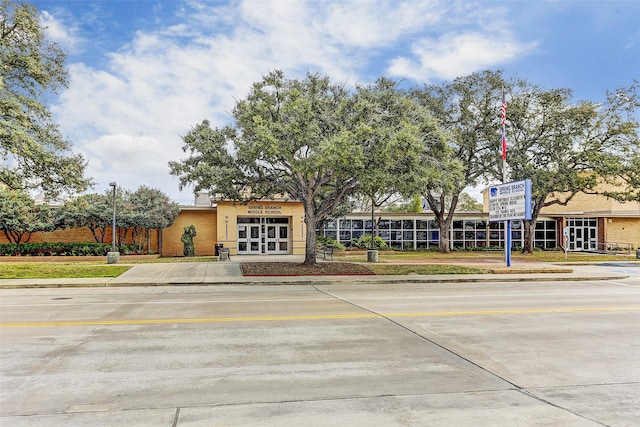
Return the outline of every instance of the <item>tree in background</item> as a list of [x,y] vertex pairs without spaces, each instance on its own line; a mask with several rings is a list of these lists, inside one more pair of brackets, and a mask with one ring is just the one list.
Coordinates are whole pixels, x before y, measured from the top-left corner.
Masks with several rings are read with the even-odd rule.
[[170,227],[176,220],[180,211],[179,205],[171,201],[168,196],[163,193],[159,190],[145,186],[141,186],[135,192],[130,194],[128,199],[132,206],[132,241],[135,246],[142,249],[147,248],[148,252],[150,248],[150,230],[155,229],[162,229]]
[[0,0],[0,155],[3,159],[0,169],[0,182],[9,188],[23,191],[40,188],[47,197],[55,197],[64,192],[74,193],[86,190],[91,184],[90,180],[83,178],[86,163],[81,155],[71,153],[71,144],[62,137],[57,125],[52,122],[51,114],[45,106],[44,96],[47,91],[54,91],[67,84],[67,71],[65,67],[65,54],[56,44],[47,41],[35,7],[26,3]]
[[[584,101],[572,104],[572,91],[568,89],[546,90],[526,83],[513,93],[509,106],[508,122],[510,148],[508,158],[510,180],[532,179],[532,219],[524,222],[524,243],[523,252],[531,252],[533,248],[533,233],[536,221],[542,208],[554,205],[565,205],[579,192],[596,193],[598,182],[617,173],[621,158],[618,153],[626,153],[638,145],[638,124],[632,115],[627,115],[627,105],[610,96],[604,104]],[[499,173],[494,169],[494,177],[498,180]]]
[[429,85],[411,92],[420,104],[424,105],[436,119],[445,133],[451,154],[442,160],[442,168],[427,176],[422,186],[422,196],[426,199],[439,227],[439,251],[445,253],[450,251],[449,234],[453,217],[459,202],[460,195],[465,188],[475,186],[487,175],[487,165],[493,163],[498,156],[498,145],[495,138],[496,131],[499,127],[499,116],[496,116],[497,106],[501,98],[501,89],[507,85],[500,72],[485,71],[456,79],[451,82],[440,85]]
[[612,185],[616,190],[608,189],[601,194],[622,202],[640,202],[640,103],[639,84],[637,81],[628,88],[622,88],[607,94],[607,102],[602,109],[609,122],[617,123],[617,127],[621,130],[626,129],[615,143],[609,145],[594,162],[594,169],[602,181]]
[[[376,208],[380,208],[392,198],[400,196],[408,197],[418,193],[424,177],[432,173],[433,169],[440,167],[438,157],[446,156],[446,144],[436,122],[423,107],[405,93],[398,90],[395,82],[384,78],[378,80],[375,84],[359,88],[355,95],[355,103],[356,119],[360,127],[359,134],[364,153],[364,166],[361,173],[358,193],[364,195],[370,203],[372,225],[376,223],[374,216]],[[377,230],[372,230],[374,237]]]
[[69,199],[64,204],[58,211],[60,227],[63,229],[88,227],[92,234],[96,242],[103,243],[107,234],[107,229],[112,226],[112,191],[102,194],[88,194]]
[[[179,213],[179,205],[171,201],[168,196],[158,190],[145,186],[141,186],[133,193],[119,187],[116,194],[117,218],[117,244],[123,245],[127,243],[127,235],[131,236],[131,243],[139,249],[149,249],[150,229],[163,229],[171,226],[175,221]],[[96,242],[103,244],[108,231],[112,225],[113,195],[112,191],[106,191],[105,194],[92,194],[82,195],[68,200],[58,211],[60,228],[89,228]]]
[[42,205],[36,205],[33,199],[23,192],[18,190],[9,190],[0,188],[0,228],[9,242],[14,243],[28,242],[33,232],[42,232],[53,231],[56,227],[54,216],[48,206]]
[[483,212],[483,204],[475,199],[469,194],[465,192],[462,192],[459,197],[457,208],[461,211],[466,212]]

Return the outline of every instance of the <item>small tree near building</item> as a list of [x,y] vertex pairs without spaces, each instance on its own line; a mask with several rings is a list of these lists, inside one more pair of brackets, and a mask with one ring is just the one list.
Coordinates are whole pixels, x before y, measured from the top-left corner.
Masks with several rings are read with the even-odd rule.
[[56,227],[55,221],[53,213],[49,207],[45,205],[36,205],[33,199],[23,192],[16,190],[8,190],[0,188],[0,228],[9,242],[14,243],[21,243],[28,242],[34,232],[44,232],[53,231]]

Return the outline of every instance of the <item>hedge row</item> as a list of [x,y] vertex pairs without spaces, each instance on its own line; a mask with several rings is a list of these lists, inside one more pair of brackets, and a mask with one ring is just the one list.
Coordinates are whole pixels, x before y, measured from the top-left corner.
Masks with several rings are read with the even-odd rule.
[[[106,256],[112,248],[111,244],[88,242],[70,242],[66,243],[18,243],[20,244],[10,243],[0,244],[0,256]],[[119,252],[124,254],[135,252],[135,248],[130,245],[123,245],[118,247]]]

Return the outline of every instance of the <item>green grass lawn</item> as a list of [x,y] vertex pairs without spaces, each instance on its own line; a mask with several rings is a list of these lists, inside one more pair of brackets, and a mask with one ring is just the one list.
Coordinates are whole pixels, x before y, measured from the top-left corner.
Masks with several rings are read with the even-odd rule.
[[28,262],[22,263],[4,263],[0,264],[0,279],[46,278],[101,278],[116,277],[123,273],[131,268],[131,266],[123,265],[100,265],[81,263],[64,263],[56,262],[52,263]]
[[[429,260],[437,260],[441,261],[452,260],[462,260],[475,258],[484,259],[502,259],[504,256],[504,252],[498,251],[491,251],[487,252],[479,251],[469,251],[451,252],[447,254],[443,254],[438,252],[405,252],[381,251],[379,254],[379,261],[383,263],[398,260],[405,262],[412,260],[420,261]],[[568,253],[566,260],[564,252],[556,251],[537,251],[532,254],[522,254],[518,252],[512,252],[512,260],[525,260],[541,262],[601,262],[624,261],[636,261],[636,257],[624,255],[609,255],[578,253]],[[351,262],[367,262],[367,255],[366,251],[345,251],[335,255],[336,260]]]
[[[422,275],[439,274],[473,274],[486,272],[484,269],[446,264],[429,264],[424,262],[430,260],[444,261],[449,260],[462,260],[476,258],[491,258],[500,259],[504,256],[502,252],[452,252],[448,254],[443,254],[436,252],[397,252],[390,251],[379,253],[379,263],[366,265],[377,274],[384,275],[401,275],[418,274]],[[6,262],[0,263],[0,279],[41,278],[91,278],[116,277],[130,269],[131,265],[100,265],[92,261],[81,261],[79,262]],[[636,261],[634,256],[586,254],[582,253],[569,253],[566,261],[564,252],[538,251],[526,256],[516,252],[511,255],[513,260],[528,260],[540,262],[593,262]],[[215,262],[218,258],[210,257],[177,257],[155,258],[151,257],[143,260],[126,260],[127,264],[150,263],[186,262]],[[335,259],[339,261],[354,262],[367,262],[366,251],[336,253]],[[409,262],[413,260],[425,264],[390,264],[396,261]]]

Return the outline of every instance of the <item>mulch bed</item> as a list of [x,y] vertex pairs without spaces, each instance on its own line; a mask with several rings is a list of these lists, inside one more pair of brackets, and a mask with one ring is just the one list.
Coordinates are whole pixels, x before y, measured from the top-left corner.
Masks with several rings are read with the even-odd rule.
[[312,266],[299,263],[281,262],[247,262],[240,265],[243,276],[319,276],[342,275],[376,275],[370,269],[362,265],[344,262],[324,262],[318,263]]

